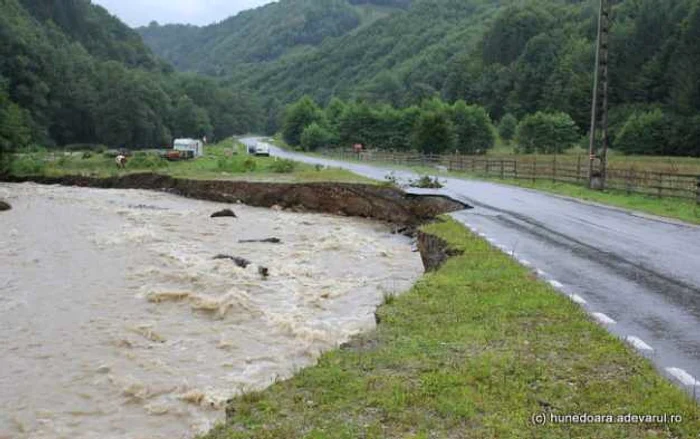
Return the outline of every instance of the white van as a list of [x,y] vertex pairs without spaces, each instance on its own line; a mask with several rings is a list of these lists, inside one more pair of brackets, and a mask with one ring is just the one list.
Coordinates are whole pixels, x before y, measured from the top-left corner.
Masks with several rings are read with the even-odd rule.
[[254,154],[257,156],[270,156],[270,151],[268,143],[258,142],[257,143],[254,148]]

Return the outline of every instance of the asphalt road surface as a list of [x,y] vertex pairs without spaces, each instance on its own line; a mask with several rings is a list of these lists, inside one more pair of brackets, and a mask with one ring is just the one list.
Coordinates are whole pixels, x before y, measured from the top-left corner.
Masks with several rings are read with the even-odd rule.
[[[441,178],[445,185],[441,192],[475,207],[452,216],[527,266],[531,266],[541,277],[582,306],[614,335],[624,339],[644,355],[650,358],[664,375],[700,399],[700,336],[700,227],[542,193],[536,191],[488,182],[450,178]],[[414,173],[367,165],[313,157],[285,151],[270,145],[271,155],[308,163],[344,168],[367,177],[382,180],[391,172],[402,182],[419,176]],[[260,141],[249,137],[244,143]]]

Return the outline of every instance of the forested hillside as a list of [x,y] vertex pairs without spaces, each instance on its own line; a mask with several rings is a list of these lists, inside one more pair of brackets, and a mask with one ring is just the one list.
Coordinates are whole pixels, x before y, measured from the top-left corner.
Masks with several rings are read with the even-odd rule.
[[60,30],[73,40],[80,43],[90,54],[102,60],[115,60],[131,67],[153,68],[158,65],[157,59],[143,43],[138,33],[126,26],[102,7],[84,1],[66,0],[19,0],[28,13],[43,25],[48,25],[49,20],[56,25]]
[[366,14],[362,6],[375,4],[385,8],[406,6],[410,0],[313,0],[283,0],[252,10],[246,11],[215,24],[203,27],[187,25],[161,25],[153,21],[148,27],[138,29],[147,44],[160,56],[182,70],[217,75],[225,75],[233,71],[241,64],[271,61],[292,51],[318,45],[328,38],[344,35],[362,24]]
[[45,146],[85,143],[133,147],[160,147],[170,144],[173,136],[225,136],[259,129],[261,111],[256,99],[242,89],[224,86],[213,79],[174,73],[172,67],[157,59],[143,43],[138,35],[102,8],[94,5],[88,0],[0,0],[0,148],[20,148],[33,144]]
[[[507,113],[519,120],[538,111],[562,112],[571,116],[582,135],[588,130],[598,0],[416,0],[396,6],[383,16],[349,31],[321,32],[327,38],[304,48],[293,46],[263,53],[275,55],[261,58],[237,53],[233,46],[244,42],[221,25],[197,30],[221,50],[205,50],[202,56],[169,45],[164,37],[156,53],[171,49],[178,59],[196,59],[188,68],[229,78],[230,83],[246,85],[264,97],[268,111],[268,129],[279,128],[271,121],[284,105],[309,94],[320,104],[327,104],[333,96],[348,100],[358,99],[404,107],[420,103],[427,97],[438,96],[450,103],[461,99],[485,107],[492,119],[499,121]],[[614,3],[611,49],[611,117],[613,144],[631,152],[700,155],[700,89],[700,46],[694,43],[700,40],[700,0],[621,0]],[[297,11],[309,2],[288,0],[234,18],[227,23],[255,26],[265,17],[284,16],[282,10]],[[332,11],[351,11],[351,2],[314,2],[317,17],[324,17]],[[273,36],[254,45],[261,48],[275,40],[278,31],[263,25]],[[297,36],[302,28],[298,26],[290,31]],[[265,34],[250,30],[258,39]],[[639,133],[642,125],[651,129]],[[223,33],[215,36],[214,28]]]

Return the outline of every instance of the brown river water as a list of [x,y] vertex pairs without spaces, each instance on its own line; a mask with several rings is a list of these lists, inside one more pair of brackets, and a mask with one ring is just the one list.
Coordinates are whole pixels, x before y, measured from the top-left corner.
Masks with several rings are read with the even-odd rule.
[[[406,291],[423,272],[419,255],[412,252],[408,238],[391,234],[387,226],[370,221],[317,214],[289,213],[240,205],[232,206],[239,218],[208,218],[212,212],[230,206],[141,190],[106,190],[20,184],[0,184],[0,199],[9,200],[14,209],[0,214],[0,439],[31,438],[169,439],[190,438],[224,419],[225,399],[241,392],[265,388],[278,379],[290,378],[297,369],[314,364],[321,353],[374,326],[373,313],[385,294]],[[213,260],[220,253],[243,257],[253,262],[244,270],[229,260]],[[282,244],[239,243],[239,239],[258,239],[280,237]],[[258,272],[258,265],[269,267],[271,276],[264,280]]]

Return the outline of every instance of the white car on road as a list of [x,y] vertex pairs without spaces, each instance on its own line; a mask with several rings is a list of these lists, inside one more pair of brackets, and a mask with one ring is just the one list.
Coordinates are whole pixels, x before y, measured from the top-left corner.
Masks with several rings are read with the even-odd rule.
[[270,151],[269,146],[267,143],[259,142],[253,147],[253,153],[257,156],[270,156]]

